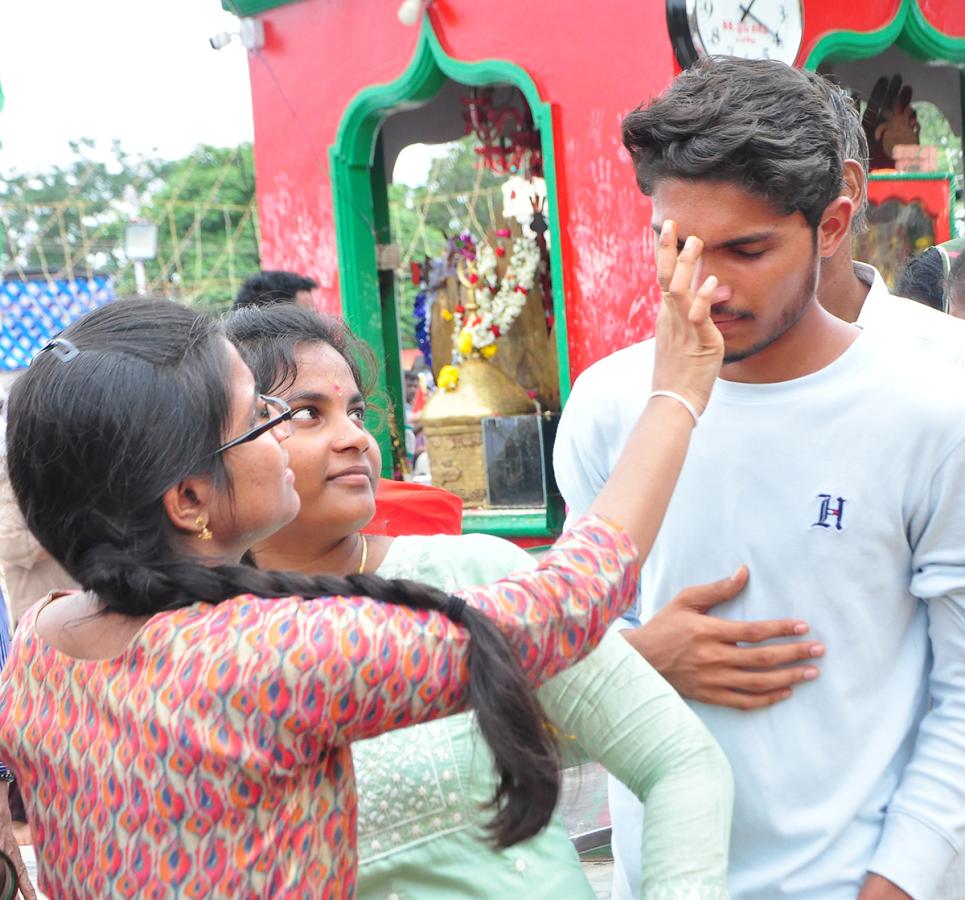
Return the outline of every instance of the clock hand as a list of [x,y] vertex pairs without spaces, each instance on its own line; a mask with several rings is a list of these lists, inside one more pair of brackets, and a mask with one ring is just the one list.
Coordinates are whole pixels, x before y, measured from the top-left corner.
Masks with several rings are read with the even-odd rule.
[[750,11],[756,1],[757,0],[751,0],[751,1],[746,8],[741,6],[742,14],[739,21],[743,22],[746,17],[750,14]]
[[768,32],[774,39],[776,44],[779,46],[783,44],[783,42],[778,33],[777,33],[758,18],[750,12],[750,5],[753,5],[754,0],[751,0],[751,4],[746,8],[740,4],[739,7],[745,16],[751,19]]

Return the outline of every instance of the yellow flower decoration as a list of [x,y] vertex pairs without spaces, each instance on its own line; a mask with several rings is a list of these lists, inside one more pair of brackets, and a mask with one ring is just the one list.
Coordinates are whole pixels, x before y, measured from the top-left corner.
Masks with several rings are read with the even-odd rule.
[[459,369],[452,365],[446,365],[441,368],[437,381],[438,387],[444,390],[452,390],[457,387],[459,380]]
[[465,357],[469,356],[473,349],[473,339],[471,331],[468,329],[463,329],[459,336],[458,343],[458,349],[460,354]]
[[494,343],[481,348],[480,355],[485,359],[490,359],[497,354],[497,345]]
[[449,322],[453,320],[453,313],[446,309],[441,310],[441,315],[444,321]]

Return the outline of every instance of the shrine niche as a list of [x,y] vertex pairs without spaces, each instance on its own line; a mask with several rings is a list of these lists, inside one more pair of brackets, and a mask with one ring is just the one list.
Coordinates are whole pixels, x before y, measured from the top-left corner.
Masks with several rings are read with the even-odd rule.
[[[430,396],[410,423],[424,435],[425,460],[411,462],[415,474],[460,495],[471,509],[488,508],[490,474],[483,451],[482,421],[503,416],[559,414],[560,400],[550,248],[547,239],[547,205],[540,137],[525,99],[515,90],[455,86],[461,108],[462,139],[434,149],[456,159],[467,154],[477,175],[468,195],[426,194],[419,204],[422,218],[416,230],[422,241],[422,257],[399,260],[400,290],[409,274],[419,290],[412,304],[415,337],[427,370],[418,388]],[[448,202],[450,235],[433,233],[424,225],[434,204]],[[400,316],[407,315],[407,304],[400,303]],[[480,189],[484,172],[488,188]]]
[[[478,243],[467,231],[451,241],[444,261],[449,274],[436,297],[433,332],[441,349],[432,348],[439,391],[427,404],[422,415],[433,482],[461,494],[466,502],[481,507],[488,505],[485,487],[485,465],[482,449],[482,419],[540,412],[559,413],[559,396],[552,328],[545,315],[539,276],[548,270],[545,243],[524,234],[517,223],[515,231],[502,224]],[[459,434],[463,451],[457,454],[452,444]],[[440,366],[441,354],[450,361]]]
[[[380,340],[389,369],[403,368],[407,399],[391,418],[394,430],[383,459],[391,460],[395,476],[428,482],[459,494],[465,502],[465,521],[485,530],[500,529],[499,514],[490,509],[490,496],[532,535],[549,533],[562,518],[561,504],[542,463],[538,489],[518,493],[519,503],[498,488],[491,492],[483,443],[483,421],[503,417],[537,417],[535,428],[521,421],[496,432],[500,459],[548,460],[568,370],[560,354],[563,301],[554,177],[550,110],[521,73],[504,63],[492,63],[502,77],[475,81],[472,66],[447,62],[428,31],[421,46],[432,56],[435,73],[418,54],[410,74],[426,83],[386,87],[394,100],[384,115],[370,117],[365,145],[373,146],[367,185],[358,177],[357,188],[373,192],[379,301],[356,305],[351,294],[377,285],[341,272],[349,321],[373,322],[373,309],[381,309]],[[403,179],[406,155],[414,144],[429,162],[415,188]],[[344,150],[332,156],[337,166],[353,154]],[[360,223],[352,209],[346,210],[351,228]],[[364,239],[361,226],[354,237]],[[349,195],[357,207],[357,192]]]

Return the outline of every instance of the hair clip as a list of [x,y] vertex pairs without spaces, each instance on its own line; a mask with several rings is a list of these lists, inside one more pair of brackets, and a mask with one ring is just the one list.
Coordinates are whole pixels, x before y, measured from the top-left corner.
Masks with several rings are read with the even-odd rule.
[[63,338],[57,337],[48,342],[37,354],[34,359],[38,358],[41,354],[47,351],[51,351],[57,358],[63,362],[68,362],[74,359],[79,353],[78,348],[68,340]]

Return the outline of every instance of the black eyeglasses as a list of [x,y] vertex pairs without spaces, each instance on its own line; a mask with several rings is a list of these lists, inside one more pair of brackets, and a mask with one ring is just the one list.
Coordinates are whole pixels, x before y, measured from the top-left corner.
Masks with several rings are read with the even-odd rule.
[[289,437],[292,432],[291,420],[293,411],[289,404],[282,399],[265,395],[259,395],[259,403],[258,414],[264,421],[244,434],[225,443],[215,453],[220,453],[244,443],[254,440],[269,431],[278,429],[280,440]]

